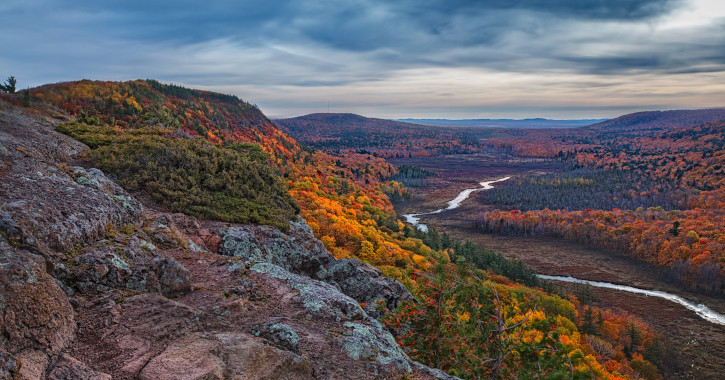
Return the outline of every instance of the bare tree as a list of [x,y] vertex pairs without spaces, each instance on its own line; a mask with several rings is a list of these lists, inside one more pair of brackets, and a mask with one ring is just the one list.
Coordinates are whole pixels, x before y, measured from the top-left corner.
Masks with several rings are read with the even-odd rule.
[[[503,364],[512,351],[511,342],[511,331],[526,323],[529,318],[536,311],[537,305],[536,303],[531,312],[527,314],[522,320],[510,326],[507,325],[496,287],[492,284],[488,285],[483,282],[483,286],[493,294],[495,299],[494,307],[491,313],[486,312],[489,318],[493,320],[494,327],[492,332],[495,350],[492,354],[496,355],[486,359],[481,363],[484,365],[491,363],[491,372],[488,377],[490,380],[498,378]],[[478,322],[478,328],[486,335],[490,323],[480,320]]]

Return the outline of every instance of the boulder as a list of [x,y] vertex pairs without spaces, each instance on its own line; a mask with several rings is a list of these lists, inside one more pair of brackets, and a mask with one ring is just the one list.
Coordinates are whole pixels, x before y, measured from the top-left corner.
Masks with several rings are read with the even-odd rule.
[[57,256],[57,252],[66,252],[78,244],[94,242],[106,235],[106,229],[109,224],[118,225],[137,222],[143,210],[141,204],[108,179],[98,170],[87,171],[81,168],[76,168],[70,173],[59,168],[40,161],[31,158],[15,163],[0,183],[0,212],[4,216],[2,226],[11,226],[8,236],[15,236],[19,230],[21,237],[21,243],[49,257]]
[[157,263],[156,271],[160,287],[161,294],[167,297],[174,297],[188,293],[191,289],[190,273],[185,267],[172,258],[165,258],[163,259],[157,259]]
[[1,113],[0,121],[0,160],[3,164],[0,186],[0,228],[14,245],[24,245],[48,257],[70,250],[77,244],[90,243],[106,235],[107,224],[121,225],[138,221],[143,209],[141,204],[97,169],[85,169],[66,165],[74,156],[88,149],[85,145],[54,131],[51,124],[16,113]]
[[371,320],[371,325],[349,322],[344,323],[345,330],[339,344],[345,351],[350,358],[356,360],[373,360],[385,366],[391,365],[400,371],[410,372],[411,368],[409,363],[410,359],[396,342],[392,335],[377,321]]
[[413,299],[411,293],[398,281],[384,276],[382,272],[368,264],[353,258],[349,259],[336,260],[328,264],[325,273],[320,279],[337,286],[345,294],[359,302],[368,304],[371,308],[365,311],[373,312],[376,302],[381,299],[387,308],[392,311],[403,301]]
[[219,254],[241,258],[250,263],[268,263],[273,264],[293,273],[309,276],[314,276],[323,268],[325,264],[334,259],[327,251],[323,244],[312,235],[309,227],[301,218],[294,222],[290,222],[291,229],[289,234],[285,234],[271,227],[246,225],[226,228],[220,230],[222,241],[219,248]]
[[443,371],[439,369],[431,368],[420,363],[415,361],[410,360],[410,365],[417,371],[432,378],[443,380],[462,380],[458,377],[450,375]]
[[87,146],[65,135],[56,132],[52,123],[50,123],[23,115],[19,112],[8,112],[4,110],[0,116],[0,154],[12,154],[12,151],[18,151],[44,161],[55,163],[62,163],[68,161],[78,154],[88,150]]
[[250,268],[251,271],[258,272],[279,280],[299,292],[298,298],[308,312],[308,317],[316,316],[321,317],[332,318],[338,321],[345,319],[362,319],[367,318],[366,314],[358,303],[353,299],[340,292],[337,288],[325,282],[311,279],[307,277],[291,273],[278,266],[267,263],[259,263]]
[[[138,291],[162,292],[157,275],[163,272],[160,258],[156,258],[151,254],[142,252],[137,248],[125,247],[114,242],[104,241],[98,244],[81,249],[77,255],[55,266],[57,277],[73,290],[82,293],[86,293],[94,291],[105,291],[111,288],[125,288]],[[173,283],[172,272],[173,265],[167,264],[162,266],[168,269],[166,280]]]
[[100,372],[94,370],[84,363],[64,353],[57,361],[48,376],[48,380],[110,380],[113,378],[110,375]]
[[211,334],[207,333],[196,333],[182,338],[172,343],[159,355],[150,360],[141,372],[139,378],[143,380],[161,380],[166,379],[183,380],[239,378],[243,379],[312,379],[312,372],[305,360],[296,354],[265,345],[259,339],[247,334],[238,333]]
[[35,350],[50,356],[58,354],[72,341],[76,327],[73,310],[68,300],[54,278],[46,273],[44,259],[25,251],[16,251],[8,245],[6,241],[0,237],[0,335],[6,338],[0,340],[0,352],[5,351],[15,354],[25,350]]

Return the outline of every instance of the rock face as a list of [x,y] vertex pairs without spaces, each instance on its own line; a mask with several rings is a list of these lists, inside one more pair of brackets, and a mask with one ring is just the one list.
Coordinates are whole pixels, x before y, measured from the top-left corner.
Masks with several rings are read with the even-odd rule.
[[398,281],[383,276],[379,270],[366,263],[361,262],[356,259],[333,260],[327,267],[327,271],[320,279],[337,285],[341,291],[359,302],[368,304],[372,307],[365,310],[374,314],[374,308],[378,300],[381,300],[388,310],[395,310],[400,303],[413,298],[409,291]]
[[144,206],[97,169],[74,166],[73,158],[88,148],[53,131],[50,123],[16,112],[0,113],[0,378],[37,379],[253,379],[444,378],[442,374],[410,360],[376,319],[375,310],[362,308],[360,304],[381,302],[390,309],[411,296],[399,282],[384,277],[380,272],[358,260],[334,260],[301,218],[292,222],[289,234],[267,227],[203,221],[181,214],[170,214]]
[[53,131],[51,126],[19,115],[3,114],[0,118],[0,161],[6,162],[0,183],[0,220],[0,226],[10,239],[27,246],[44,255],[51,255],[69,250],[77,244],[95,241],[105,235],[107,224],[120,225],[137,221],[142,211],[142,205],[97,169],[86,170],[80,167],[70,167],[64,163],[72,156],[87,149],[84,145]]
[[289,236],[273,228],[262,226],[243,226],[221,229],[222,241],[219,251],[221,254],[241,258],[250,263],[268,263],[276,265],[291,272],[308,276],[314,276],[325,264],[334,259],[327,251],[322,243],[312,236],[312,231],[301,218],[294,222],[290,223],[291,228]]
[[58,354],[70,344],[74,337],[75,325],[73,310],[65,295],[54,279],[46,273],[44,259],[25,251],[17,251],[8,245],[4,238],[0,237],[0,352],[6,357],[5,366],[8,373],[29,378],[38,378],[44,376],[50,358]]
[[299,300],[307,311],[306,317],[310,319],[317,317],[333,318],[338,321],[345,319],[362,319],[367,317],[360,305],[353,299],[340,292],[337,288],[325,282],[311,279],[307,277],[291,273],[273,264],[261,263],[253,266],[250,270],[282,281],[292,288],[298,291],[299,295],[294,298]]
[[261,340],[248,334],[192,334],[171,344],[159,355],[153,358],[142,370],[139,378],[143,380],[157,380],[162,379],[179,380],[240,378],[245,379],[313,379],[312,370],[303,358],[293,353],[265,345]]
[[279,348],[296,353],[299,353],[299,337],[295,330],[288,325],[281,323],[270,322],[257,326],[252,333],[256,336],[259,336],[263,338],[270,344]]
[[347,259],[337,260],[328,252],[320,241],[315,238],[309,226],[301,218],[291,223],[290,236],[265,226],[250,226],[223,228],[219,231],[222,238],[219,254],[241,258],[246,263],[253,265],[257,263],[272,264],[287,272],[317,279],[332,285],[343,293],[358,302],[368,304],[366,311],[376,317],[381,314],[376,308],[379,299],[388,310],[394,310],[403,301],[413,299],[412,295],[400,282],[386,277],[377,269],[356,259]]
[[66,380],[70,379],[81,380],[109,380],[113,379],[110,375],[96,371],[85,364],[68,355],[64,354],[59,359],[48,376],[48,380]]

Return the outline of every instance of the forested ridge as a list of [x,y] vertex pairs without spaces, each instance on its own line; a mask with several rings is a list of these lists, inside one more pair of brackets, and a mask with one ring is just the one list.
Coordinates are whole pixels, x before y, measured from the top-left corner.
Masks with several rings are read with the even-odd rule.
[[405,157],[422,157],[446,154],[476,153],[481,146],[479,140],[481,134],[490,135],[491,131],[477,131],[467,128],[436,127],[382,119],[369,118],[353,114],[312,114],[294,118],[274,120],[275,124],[301,142],[331,152],[339,153],[352,150],[386,158]]
[[[296,141],[274,127],[257,108],[234,97],[161,84],[154,81],[110,82],[79,81],[45,86],[31,90],[35,102],[50,102],[76,117],[74,122],[59,125],[59,130],[86,142],[92,149],[85,158],[88,165],[98,165],[132,191],[155,197],[161,206],[210,219],[272,224],[281,228],[285,221],[299,211],[316,235],[337,258],[354,257],[374,265],[386,275],[401,281],[417,298],[384,319],[398,334],[398,343],[414,358],[468,379],[483,376],[503,378],[563,377],[617,379],[641,377],[658,379],[661,360],[657,337],[645,323],[619,312],[588,306],[576,296],[557,292],[548,284],[541,284],[525,265],[470,243],[458,241],[433,229],[426,234],[403,225],[396,217],[388,196],[403,196],[406,188],[399,182],[386,179],[423,179],[430,174],[409,168],[397,171],[395,167],[371,155],[343,151],[336,155],[301,147]],[[280,209],[258,210],[254,204],[268,204],[271,200]],[[241,197],[253,203],[234,203],[238,210],[228,207],[230,200]],[[191,166],[196,174],[184,177],[180,172]],[[148,165],[144,169],[133,165],[140,160]],[[284,185],[289,198],[278,191]]]

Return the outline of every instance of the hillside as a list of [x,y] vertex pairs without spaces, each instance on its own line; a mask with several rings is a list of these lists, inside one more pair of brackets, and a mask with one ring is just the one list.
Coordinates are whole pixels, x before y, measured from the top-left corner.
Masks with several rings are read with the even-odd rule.
[[[368,155],[351,153],[335,156],[301,149],[295,140],[273,127],[259,111],[239,99],[145,81],[121,82],[82,81],[34,88],[30,105],[19,108],[16,95],[2,95],[1,199],[2,294],[14,308],[4,314],[2,333],[13,338],[2,342],[3,374],[28,377],[171,378],[186,372],[208,377],[295,378],[398,377],[447,378],[444,374],[414,362],[411,358],[466,378],[528,376],[536,373],[551,377],[595,375],[605,379],[627,378],[646,371],[656,380],[657,336],[640,320],[581,304],[575,297],[544,290],[530,269],[484,248],[430,231],[424,234],[398,222],[386,193],[405,191],[398,183],[381,181],[395,172],[391,165]],[[611,347],[612,360],[597,358],[590,334]],[[583,311],[602,315],[584,329]],[[42,114],[54,108],[41,102],[50,101],[70,114]],[[625,329],[636,331],[638,341],[626,341]],[[29,299],[37,299],[35,309],[23,306]],[[285,185],[292,202],[278,190]],[[262,212],[261,205],[279,208]]]
[[402,285],[357,260],[340,260],[333,258],[300,217],[287,222],[287,234],[266,226],[222,222],[160,211],[150,203],[143,204],[97,169],[73,166],[75,158],[88,152],[90,148],[53,130],[52,124],[0,104],[0,159],[0,222],[0,294],[3,299],[0,352],[0,377],[7,379],[82,379],[289,378],[298,379],[378,376],[391,379],[409,375],[427,379],[451,377],[410,360],[388,332],[360,306],[380,299],[392,306],[412,297]]
[[375,118],[369,118],[353,114],[318,113],[287,119],[278,119],[273,121],[278,127],[305,144],[331,151],[339,151],[349,149],[369,152],[382,157],[403,157],[475,152],[478,146],[477,137],[465,129],[443,128]]
[[632,113],[591,125],[586,128],[600,134],[604,134],[608,132],[614,133],[629,132],[645,132],[664,131],[682,127],[692,126],[720,120],[725,120],[725,108],[711,108],[713,109],[685,110],[651,111]]

